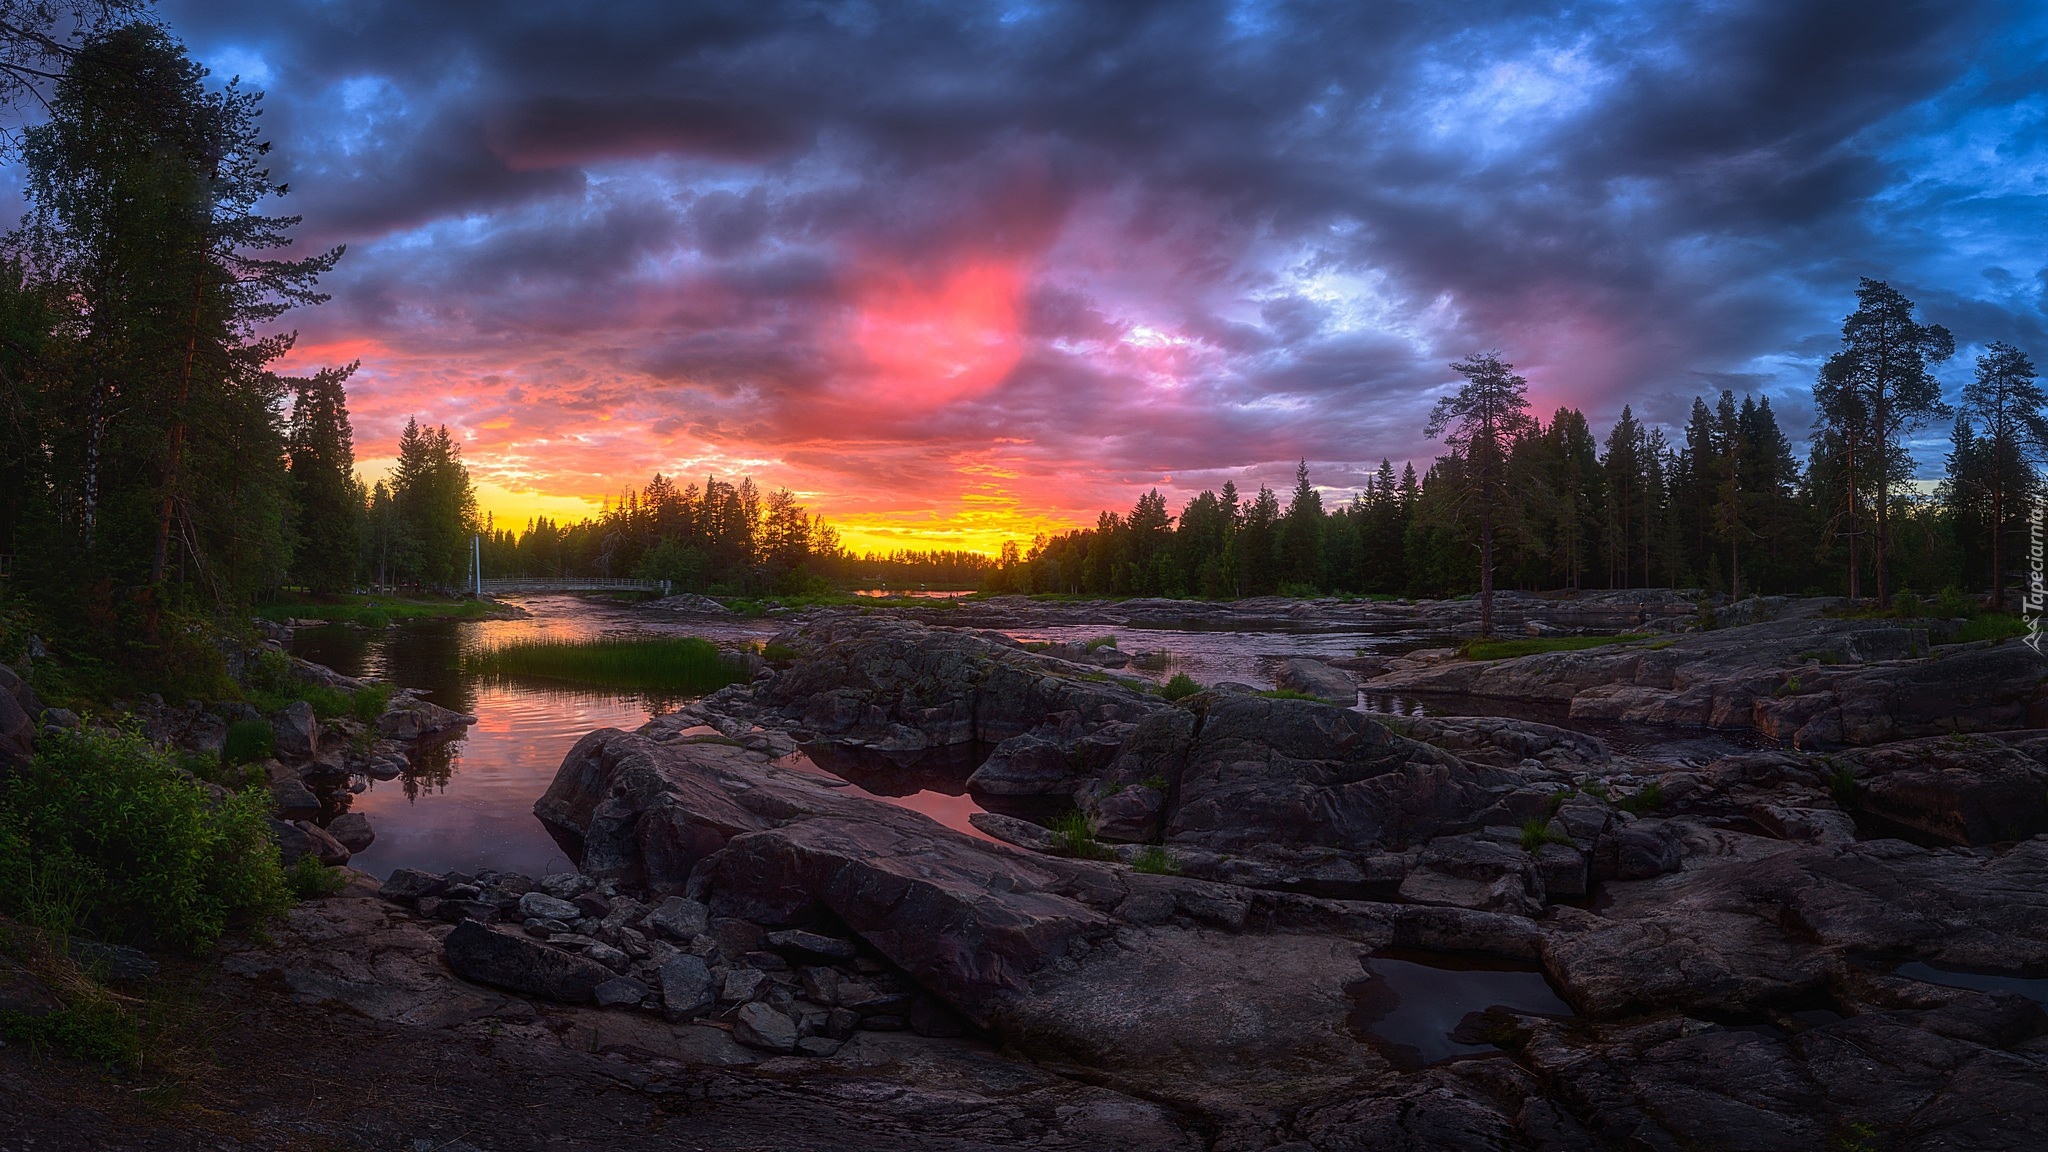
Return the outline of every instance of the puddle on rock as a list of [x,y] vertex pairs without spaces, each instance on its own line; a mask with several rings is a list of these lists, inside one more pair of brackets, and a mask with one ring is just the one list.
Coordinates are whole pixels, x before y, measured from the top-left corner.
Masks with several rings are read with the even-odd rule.
[[2003,991],[2016,993],[2048,1006],[2048,978],[2032,978],[2006,974],[1979,972],[1939,967],[1916,961],[1900,965],[1893,973],[1898,976],[1939,985],[1984,992]]
[[1459,1056],[1497,1051],[1492,1044],[1466,1042],[1452,1037],[1467,1016],[1496,1006],[1527,1014],[1563,1017],[1574,1014],[1535,967],[1489,957],[1389,950],[1361,959],[1368,976],[1346,988],[1354,1004],[1347,1022],[1355,1035],[1377,1042],[1398,1065],[1416,1067]]
[[851,794],[915,811],[953,829],[992,843],[995,839],[973,827],[968,818],[985,808],[966,791],[965,780],[987,755],[987,746],[972,745],[936,750],[912,758],[812,744],[774,762],[778,766],[816,775]]

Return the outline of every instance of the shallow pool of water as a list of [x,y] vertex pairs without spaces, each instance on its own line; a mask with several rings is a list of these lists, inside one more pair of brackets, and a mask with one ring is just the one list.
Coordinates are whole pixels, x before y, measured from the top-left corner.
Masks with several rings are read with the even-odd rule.
[[1978,991],[2004,991],[2017,993],[2043,1004],[2048,1004],[2048,978],[2036,978],[1944,968],[1917,961],[1900,965],[1895,971],[1896,975],[1935,984]]
[[1348,1022],[1354,1032],[1378,1040],[1397,1062],[1417,1066],[1463,1055],[1496,1051],[1493,1046],[1452,1037],[1468,1014],[1499,1006],[1524,1013],[1564,1017],[1572,1015],[1570,1007],[1553,991],[1543,974],[1532,967],[1484,958],[1401,952],[1383,952],[1362,960],[1367,977],[1347,988],[1354,1005]]

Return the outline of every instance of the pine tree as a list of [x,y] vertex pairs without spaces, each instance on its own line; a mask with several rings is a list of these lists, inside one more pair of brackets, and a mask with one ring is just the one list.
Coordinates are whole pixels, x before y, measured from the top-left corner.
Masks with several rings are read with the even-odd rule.
[[2003,603],[2010,541],[2032,491],[2038,487],[2036,467],[2048,450],[2048,396],[2039,385],[2034,364],[2018,347],[1996,341],[1977,359],[1975,379],[1962,390],[1963,415],[1983,424],[1981,461],[1970,481],[1983,493],[1988,517],[1991,602],[1995,607]]
[[355,581],[363,528],[365,494],[354,474],[352,430],[347,411],[344,382],[357,366],[353,363],[343,368],[323,370],[298,383],[288,439],[288,455],[295,507],[292,575],[314,592],[329,593],[349,586]]
[[1858,476],[1868,476],[1874,497],[1873,568],[1879,605],[1889,605],[1887,559],[1890,543],[1890,508],[1893,483],[1908,477],[1913,463],[1902,438],[1931,418],[1951,415],[1928,368],[1954,354],[1954,339],[1944,327],[1919,323],[1913,316],[1913,303],[1884,282],[1863,278],[1858,287],[1858,308],[1843,321],[1843,348],[1828,359],[1815,393],[1817,409],[1845,454],[1853,510]]
[[1279,545],[1282,581],[1302,588],[1315,588],[1322,583],[1324,512],[1320,495],[1310,482],[1307,465],[1304,459],[1298,464],[1294,489],[1280,528]]
[[1487,352],[1450,365],[1467,380],[1456,392],[1437,401],[1424,431],[1430,438],[1440,438],[1467,461],[1461,502],[1476,506],[1480,559],[1481,635],[1491,635],[1495,537],[1504,494],[1507,451],[1515,437],[1531,427],[1526,394],[1527,382],[1495,353]]

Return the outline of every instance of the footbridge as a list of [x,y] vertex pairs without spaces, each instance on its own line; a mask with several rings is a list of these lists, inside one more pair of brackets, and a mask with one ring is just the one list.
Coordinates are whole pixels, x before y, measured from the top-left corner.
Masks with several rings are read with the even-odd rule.
[[475,592],[485,597],[509,594],[528,594],[623,591],[641,591],[667,595],[670,590],[670,581],[599,577],[510,577],[475,581]]

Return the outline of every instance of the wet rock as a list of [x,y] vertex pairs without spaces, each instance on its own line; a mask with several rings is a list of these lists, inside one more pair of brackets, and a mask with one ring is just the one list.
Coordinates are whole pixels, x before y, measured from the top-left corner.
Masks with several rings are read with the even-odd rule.
[[742,1006],[734,1017],[733,1037],[740,1043],[755,1049],[785,1054],[793,1053],[796,1049],[799,1036],[796,1022],[787,1016],[764,1003],[755,1002]]
[[1055,846],[1055,838],[1050,830],[1041,825],[996,813],[977,811],[969,814],[969,823],[973,827],[1000,841],[1037,852],[1051,852]]
[[377,836],[366,814],[345,812],[336,816],[327,824],[326,829],[330,835],[353,853],[369,848]]
[[615,978],[612,971],[586,958],[544,945],[524,936],[494,929],[467,918],[456,925],[444,943],[444,956],[451,970],[464,978],[497,987],[567,1003],[591,1002],[597,987]]

